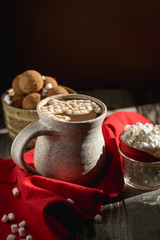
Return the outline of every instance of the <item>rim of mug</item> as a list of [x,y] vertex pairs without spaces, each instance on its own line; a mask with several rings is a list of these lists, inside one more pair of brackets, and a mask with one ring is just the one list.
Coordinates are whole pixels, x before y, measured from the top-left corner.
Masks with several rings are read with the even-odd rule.
[[[100,100],[94,97],[88,95],[80,94],[60,94],[56,95],[53,95],[43,99],[38,103],[37,107],[37,111],[38,115],[42,115],[44,117],[48,120],[53,120],[64,123],[64,122],[70,124],[85,123],[98,121],[100,118],[104,118],[104,114],[106,117],[107,113],[107,106]],[[102,109],[102,113],[97,117],[93,119],[81,121],[65,121],[60,119],[52,118],[47,117],[46,115],[41,112],[40,107],[46,103],[51,99],[55,98],[56,99],[60,99],[64,97],[67,100],[72,99],[77,97],[79,99],[88,99],[93,101],[99,104]]]

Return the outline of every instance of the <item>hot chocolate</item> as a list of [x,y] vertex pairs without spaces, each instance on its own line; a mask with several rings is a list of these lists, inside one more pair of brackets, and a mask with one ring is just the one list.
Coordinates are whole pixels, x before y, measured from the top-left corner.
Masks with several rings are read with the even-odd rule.
[[84,121],[85,121],[93,119],[99,116],[102,112],[102,110],[100,106],[95,102],[88,99],[72,99],[66,100],[68,99],[61,99],[51,98],[43,105],[42,105],[40,109],[42,113],[50,118],[62,120],[61,121],[71,122]]

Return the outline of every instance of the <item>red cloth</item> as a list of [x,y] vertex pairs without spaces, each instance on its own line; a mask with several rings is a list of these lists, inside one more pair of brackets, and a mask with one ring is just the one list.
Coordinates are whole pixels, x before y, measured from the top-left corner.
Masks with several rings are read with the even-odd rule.
[[[107,152],[106,167],[101,175],[91,186],[87,187],[56,180],[29,174],[18,168],[11,159],[0,159],[0,220],[3,215],[12,212],[16,215],[16,219],[13,223],[18,223],[24,220],[27,222],[26,234],[31,234],[34,240],[45,240],[64,239],[71,238],[70,229],[81,220],[92,220],[99,211],[101,206],[106,200],[119,194],[122,189],[124,184],[121,166],[121,159],[118,150],[119,140],[119,136],[126,124],[134,124],[138,121],[144,123],[149,121],[140,114],[132,112],[122,112],[122,111],[111,115],[105,119],[102,128]],[[11,231],[10,227],[11,221],[6,224],[0,221],[0,239],[5,240],[7,236]],[[33,149],[25,154],[25,159],[29,164],[33,165]],[[17,186],[20,190],[22,194],[18,197],[13,196],[12,189]],[[72,199],[74,203],[68,202],[68,198]],[[17,234],[16,233],[17,239],[20,239]]]

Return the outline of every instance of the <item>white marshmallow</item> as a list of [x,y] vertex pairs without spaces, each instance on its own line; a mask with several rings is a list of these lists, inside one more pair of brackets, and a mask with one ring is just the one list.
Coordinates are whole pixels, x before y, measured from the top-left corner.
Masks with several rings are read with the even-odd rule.
[[47,110],[50,110],[55,108],[51,105],[50,104],[47,108]]
[[158,135],[158,131],[156,129],[152,129],[151,133],[156,135],[157,133]]
[[61,115],[56,115],[56,117],[64,121],[70,121],[70,117],[69,116]]
[[147,143],[151,143],[152,141],[152,136],[150,135],[149,134],[146,138]]
[[48,107],[46,106],[45,106],[41,107],[41,109],[42,111],[47,110],[48,112]]
[[5,214],[4,214],[1,220],[3,223],[6,223],[8,220],[9,219],[7,215]]
[[133,145],[134,143],[135,142],[131,139],[128,139],[126,142],[128,143],[126,144]]
[[15,189],[14,187],[12,191],[14,196],[18,197],[20,195],[20,191],[18,187],[15,187]]
[[90,106],[86,106],[86,107],[88,111],[92,111],[93,110],[92,106],[88,105]]
[[[148,123],[142,124],[139,122],[137,122],[136,125],[126,125],[124,128],[124,133],[122,137],[122,140],[127,143],[127,144],[132,145],[132,141],[134,141],[134,147],[144,149],[151,150],[151,152],[155,152],[155,149],[160,149],[160,131],[157,129],[160,129],[160,125],[156,125],[155,127],[151,124]],[[157,155],[160,155],[160,152],[158,152]],[[131,142],[129,141],[132,140]]]
[[133,137],[132,135],[132,140],[135,141],[137,141],[138,137],[139,136],[134,135]]
[[73,110],[72,113],[74,115],[80,115],[82,113],[78,110]]
[[9,90],[7,91],[9,95],[10,96],[14,96],[15,92],[14,92],[13,88],[9,88],[11,89],[7,89]]
[[26,238],[26,240],[32,240],[32,238],[33,240],[32,235],[27,235]]
[[43,88],[42,91],[41,95],[44,97],[46,97],[47,93],[47,89],[45,88]]
[[11,228],[12,233],[17,233],[18,231],[18,225],[17,224],[13,224],[12,223]]
[[60,109],[55,109],[55,112],[53,113],[58,114],[62,113],[62,110]]
[[7,94],[4,96],[4,102],[9,105],[13,104],[12,103],[10,96]]
[[144,125],[140,122],[137,122],[136,125],[138,128],[142,128],[143,126]]
[[19,223],[19,227],[25,227],[26,225],[26,221],[24,219],[23,221]]
[[10,221],[14,221],[16,219],[14,213],[10,213],[9,212],[8,217]]
[[98,214],[94,217],[94,221],[97,223],[100,223],[102,220],[102,216]]
[[67,201],[71,202],[69,203],[74,203],[74,200],[70,198],[67,198]]
[[74,107],[73,109],[72,107],[72,111],[76,111],[80,109],[78,107]]
[[7,240],[15,240],[16,236],[12,234],[9,234],[6,239]]
[[134,143],[134,146],[138,148],[139,148],[141,143],[138,141]]
[[51,83],[47,83],[45,86],[46,89],[52,89],[53,87]]
[[26,232],[24,227],[20,227],[18,230],[19,236],[22,237],[26,236]]
[[68,110],[69,110],[69,108],[65,106],[60,109],[64,112]]
[[79,109],[82,110],[86,110],[86,107],[84,106],[80,106]]
[[[93,109],[92,103],[90,102],[85,102],[84,105],[87,106],[91,106]],[[82,105],[81,104],[81,106],[82,106]]]
[[94,109],[93,109],[95,113],[100,113],[101,112],[101,108],[99,107],[94,107]]
[[140,148],[148,148],[148,143],[144,142],[141,142],[140,144]]
[[124,129],[126,132],[129,128],[130,130],[130,125],[125,125]]
[[153,142],[149,144],[149,148],[152,149],[156,148],[155,147],[155,144]]
[[50,99],[47,103],[50,105],[51,105],[56,102],[55,101],[54,99]]
[[81,110],[80,113],[83,114],[87,114],[90,113],[86,110]]
[[71,109],[67,109],[69,110],[65,111],[65,113],[71,115],[72,114],[72,110]]

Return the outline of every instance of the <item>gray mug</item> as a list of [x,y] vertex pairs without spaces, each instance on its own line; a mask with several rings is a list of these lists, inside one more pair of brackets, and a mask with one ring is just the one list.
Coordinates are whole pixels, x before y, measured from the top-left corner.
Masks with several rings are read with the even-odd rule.
[[[90,96],[78,94],[60,94],[62,95],[57,95],[41,100],[37,106],[37,112],[39,116],[39,120],[28,125],[17,135],[12,144],[11,151],[11,156],[16,165],[25,171],[31,173],[78,184],[87,185],[93,182],[98,177],[105,167],[106,158],[104,138],[102,132],[102,124],[107,113],[107,109],[104,103],[97,99]],[[55,97],[56,99],[60,98],[65,100],[74,99],[88,99],[98,104],[102,110],[101,115],[91,120],[75,122],[67,122],[55,119],[52,119],[43,114],[40,109],[43,104],[48,100]],[[25,148],[29,141],[35,137],[37,137],[34,154],[34,163],[35,169],[28,165],[24,160],[23,156]]]

